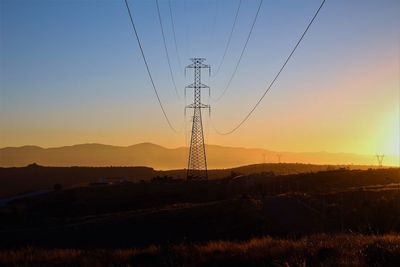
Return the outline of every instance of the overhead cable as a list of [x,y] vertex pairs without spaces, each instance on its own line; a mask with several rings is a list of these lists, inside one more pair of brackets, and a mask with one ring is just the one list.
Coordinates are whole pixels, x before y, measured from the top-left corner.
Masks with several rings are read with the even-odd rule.
[[226,135],[230,134],[234,132],[238,129],[246,122],[256,109],[275,83],[278,78],[295,52],[301,42],[316,18],[324,4],[325,4],[326,0],[323,0],[319,7],[308,24],[306,28],[299,39],[289,55],[286,59],[284,63],[279,70],[273,79],[269,84],[265,91],[260,98],[243,119],[234,127],[230,130],[225,132],[217,131],[216,130],[217,133],[222,135]]
[[170,17],[172,28],[174,41],[176,53],[179,67],[180,70],[184,70],[183,69],[181,64],[180,55],[178,51],[177,39],[176,38],[175,25],[173,17],[173,14],[171,4],[171,0],[168,0],[169,7]]
[[171,123],[168,117],[161,100],[159,96],[158,91],[155,85],[150,69],[146,59],[140,39],[135,25],[131,11],[128,4],[127,0],[124,0],[130,19],[139,48],[145,65],[150,80],[155,94],[165,119],[167,122],[169,126],[175,133],[179,132]]
[[156,1],[157,11],[159,23],[161,30],[164,47],[167,60],[169,68],[171,78],[174,88],[176,94],[179,99],[181,98],[180,94],[178,92],[175,80],[172,69],[169,54],[168,49],[166,43],[165,35],[161,17],[159,5],[159,1],[157,0]]
[[233,34],[237,20],[239,12],[241,5],[242,0],[239,0],[235,15],[233,24],[231,28],[230,34],[226,43],[223,55],[221,60],[216,71],[212,76],[213,77],[214,77],[218,74],[221,67],[223,63],[229,47]]
[[233,73],[232,73],[228,82],[220,96],[216,98],[212,98],[211,96],[211,99],[215,102],[219,101],[225,94],[229,88],[237,72],[238,68],[240,64],[246,49],[255,25],[263,2],[263,0],[260,0],[258,8],[252,23],[252,25],[249,32],[245,43],[243,47],[239,58],[235,66]]

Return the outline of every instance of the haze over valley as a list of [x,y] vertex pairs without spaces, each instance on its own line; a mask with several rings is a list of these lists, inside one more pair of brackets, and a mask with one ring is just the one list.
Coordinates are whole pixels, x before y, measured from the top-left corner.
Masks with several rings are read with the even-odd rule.
[[[99,144],[82,144],[70,146],[47,148],[43,148],[36,146],[8,147],[0,149],[0,167],[22,167],[34,163],[44,166],[58,166],[62,167],[75,166],[146,166],[161,170],[174,169],[182,169],[187,167],[187,163],[188,149],[184,147],[174,148],[167,148],[151,143],[143,143],[124,147]],[[210,169],[239,167],[239,166],[262,163],[294,163],[317,164],[346,165],[377,165],[377,163],[375,155],[363,155],[347,153],[334,153],[322,152],[300,153],[272,151],[263,149],[232,147],[213,145],[206,145],[207,157],[208,165]],[[396,166],[396,162],[398,162],[398,157],[386,155],[384,159],[384,164],[388,166],[392,165]]]

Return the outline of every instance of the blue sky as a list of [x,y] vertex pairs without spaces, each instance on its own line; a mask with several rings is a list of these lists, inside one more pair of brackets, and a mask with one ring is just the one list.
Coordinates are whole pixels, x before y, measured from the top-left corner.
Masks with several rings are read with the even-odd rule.
[[[155,98],[134,37],[123,0],[0,0],[0,99],[1,146],[31,144],[46,146],[64,145],[86,142],[97,142],[124,145],[145,141],[155,142],[168,146],[185,145],[185,135],[176,135],[169,131]],[[259,147],[290,151],[321,150],[369,153],[380,150],[396,153],[392,148],[398,143],[378,144],[385,132],[398,132],[397,117],[392,115],[398,110],[400,1],[328,0],[303,42],[277,84],[243,129],[231,136],[219,137],[205,121],[208,142],[217,144]],[[264,0],[258,20],[239,69],[230,89],[219,103],[211,102],[213,122],[222,130],[227,130],[239,121],[256,101],[285,59],[321,2],[315,0],[293,1],[272,1]],[[189,64],[188,58],[197,56],[207,58],[207,63],[216,68],[220,62],[233,20],[238,0],[171,0],[179,54],[183,65]],[[182,124],[185,101],[177,99],[173,89],[163,46],[155,2],[151,0],[130,0],[129,3],[157,86],[171,120],[179,129]],[[244,43],[258,5],[259,0],[245,0],[242,5],[227,56],[219,74],[211,81],[205,75],[203,82],[210,85],[214,96],[218,96],[229,79]],[[191,83],[191,76],[184,77],[177,60],[174,44],[167,0],[160,0],[160,9],[175,78],[182,94],[184,85]],[[310,143],[310,135],[320,133],[314,142]],[[357,135],[366,136],[362,142]],[[210,102],[204,93],[204,102]]]

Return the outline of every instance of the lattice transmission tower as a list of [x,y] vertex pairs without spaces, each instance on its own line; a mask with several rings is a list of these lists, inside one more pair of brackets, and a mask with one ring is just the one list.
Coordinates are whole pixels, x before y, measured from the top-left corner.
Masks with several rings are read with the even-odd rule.
[[378,163],[378,165],[381,169],[383,165],[383,160],[385,155],[384,154],[378,155],[380,154],[376,154],[376,156]]
[[201,103],[201,90],[208,87],[210,95],[210,88],[206,85],[201,82],[201,77],[202,69],[208,68],[210,76],[211,70],[210,65],[202,64],[206,60],[203,58],[191,58],[192,64],[186,66],[185,71],[186,75],[186,68],[192,68],[194,71],[194,82],[191,84],[185,87],[185,96],[187,89],[193,89],[194,93],[194,102],[184,108],[186,112],[186,108],[192,108],[193,110],[192,130],[191,135],[187,174],[187,180],[198,179],[208,179],[207,167],[206,152],[204,143],[204,139],[201,110],[207,107],[210,113],[210,105],[208,105]]

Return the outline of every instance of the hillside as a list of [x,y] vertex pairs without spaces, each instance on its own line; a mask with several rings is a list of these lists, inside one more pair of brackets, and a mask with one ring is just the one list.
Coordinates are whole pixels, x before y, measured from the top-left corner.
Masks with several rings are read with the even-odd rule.
[[[54,184],[59,184],[66,188],[79,186],[102,181],[107,178],[122,179],[131,182],[148,181],[155,177],[171,177],[175,179],[185,179],[187,172],[185,169],[162,171],[147,167],[49,167],[32,164],[24,167],[0,168],[0,202],[3,197],[8,197],[32,192],[53,190]],[[282,175],[315,172],[341,168],[342,166],[319,165],[290,163],[270,164],[256,164],[227,169],[216,169],[208,171],[209,179],[218,179],[232,176],[233,175],[246,175],[265,172],[277,175]],[[350,169],[366,169],[370,167],[362,166],[352,165]]]
[[[344,169],[285,175],[273,175],[268,172],[202,181],[164,180],[154,180],[146,182],[74,187],[16,199],[0,207],[0,265],[11,266],[211,266],[399,266],[400,196],[399,169],[351,170]],[[144,168],[143,174],[153,170]],[[39,170],[43,167],[31,166]],[[243,169],[252,169],[254,165]]]
[[210,240],[247,240],[255,236],[298,237],[311,234],[322,233],[352,232],[365,234],[398,232],[400,228],[398,169],[383,169],[379,170],[342,170],[280,176],[272,176],[268,174],[255,174],[229,179],[221,179],[191,182],[183,181],[159,181],[98,186],[85,186],[51,192],[16,200],[0,208],[0,248],[24,247],[29,246],[68,248],[121,248],[196,242],[206,242]]
[[[26,166],[34,162],[40,165],[65,167],[76,166],[96,166],[100,167],[117,166],[146,166],[161,170],[172,169],[181,169],[186,167],[187,163],[188,150],[184,147],[174,148],[167,148],[151,143],[143,143],[125,147],[97,144],[85,144],[69,146],[49,148],[43,148],[36,146],[8,147],[0,149],[0,167],[19,167]],[[262,149],[251,148],[228,147],[213,145],[207,145],[207,160],[209,169],[222,168],[229,168],[263,162],[265,157],[265,163],[278,163],[277,153],[282,155],[282,162],[324,164],[335,164],[376,165],[375,158],[371,155],[363,155],[340,153],[329,153],[325,152],[305,153],[279,152]],[[385,163],[389,165],[396,165],[398,161],[395,157],[386,156]]]

